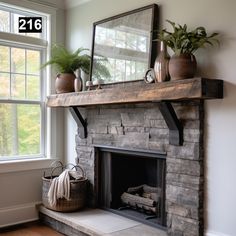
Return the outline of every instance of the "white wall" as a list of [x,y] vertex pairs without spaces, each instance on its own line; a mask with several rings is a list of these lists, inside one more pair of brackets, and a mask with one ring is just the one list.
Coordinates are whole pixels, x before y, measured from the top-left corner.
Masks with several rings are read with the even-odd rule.
[[[158,1],[140,0],[92,0],[84,4],[67,10],[66,29],[66,43],[69,48],[75,49],[82,46],[87,47],[91,47],[92,37],[92,23],[101,19],[146,5],[153,3],[157,3],[160,7],[161,25],[167,26],[165,19],[169,19],[178,23],[182,24],[186,23],[189,27],[205,26],[209,32],[218,31],[221,35],[221,46],[204,50],[200,49],[196,55],[198,61],[199,73],[203,77],[221,79],[225,80],[225,98],[222,100],[206,101],[206,138],[205,142],[206,150],[205,158],[206,162],[206,198],[205,196],[206,208],[205,212],[206,218],[206,231],[208,236],[221,235],[236,236],[236,190],[234,181],[236,178],[236,173],[235,169],[236,163],[236,126],[235,122],[236,112],[236,105],[235,101],[236,97],[235,60],[236,48],[236,0],[228,0],[224,1],[220,0],[162,0]],[[75,124],[71,119],[69,114],[66,114],[66,126],[69,131],[74,131],[65,134],[71,139],[66,148],[68,151],[68,158],[71,159],[69,150],[75,150],[74,134],[76,133]]]

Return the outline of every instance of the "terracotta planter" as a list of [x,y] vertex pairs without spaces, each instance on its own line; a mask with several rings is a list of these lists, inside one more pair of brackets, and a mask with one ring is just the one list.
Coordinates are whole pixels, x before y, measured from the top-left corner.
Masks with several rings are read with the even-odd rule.
[[177,80],[190,78],[194,77],[195,71],[196,73],[197,64],[195,56],[191,54],[182,54],[178,56],[174,55],[171,58],[169,62],[169,72],[172,80]]
[[55,83],[55,87],[56,93],[63,93],[72,92],[76,91],[74,89],[74,85],[75,75],[70,73],[64,73],[57,75],[57,77]]

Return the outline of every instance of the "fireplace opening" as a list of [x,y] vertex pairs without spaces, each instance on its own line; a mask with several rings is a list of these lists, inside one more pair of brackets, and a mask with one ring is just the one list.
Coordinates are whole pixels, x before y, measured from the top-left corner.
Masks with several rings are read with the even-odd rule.
[[98,168],[97,181],[98,187],[97,192],[98,200],[98,204],[101,208],[112,211],[116,213],[157,227],[166,225],[165,198],[165,162],[166,154],[162,152],[157,152],[145,150],[129,149],[123,149],[114,147],[102,146],[96,146],[96,153]]

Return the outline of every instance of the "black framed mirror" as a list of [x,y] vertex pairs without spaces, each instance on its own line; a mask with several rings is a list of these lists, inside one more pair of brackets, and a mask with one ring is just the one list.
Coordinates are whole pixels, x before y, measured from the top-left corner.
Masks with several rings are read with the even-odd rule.
[[158,20],[158,5],[153,4],[117,15],[94,23],[93,28],[92,56],[90,72],[90,80],[94,82],[97,80],[101,83],[107,84],[110,83],[124,82],[142,80],[148,68],[153,67],[157,52],[157,42],[152,40],[157,38]]

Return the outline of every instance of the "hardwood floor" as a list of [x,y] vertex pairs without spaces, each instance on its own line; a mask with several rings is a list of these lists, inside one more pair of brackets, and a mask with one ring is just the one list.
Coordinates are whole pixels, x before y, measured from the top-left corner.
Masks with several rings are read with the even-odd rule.
[[59,233],[52,229],[47,226],[44,225],[39,222],[35,222],[33,223],[29,223],[11,227],[0,229],[0,235],[3,236],[63,236],[63,234]]

